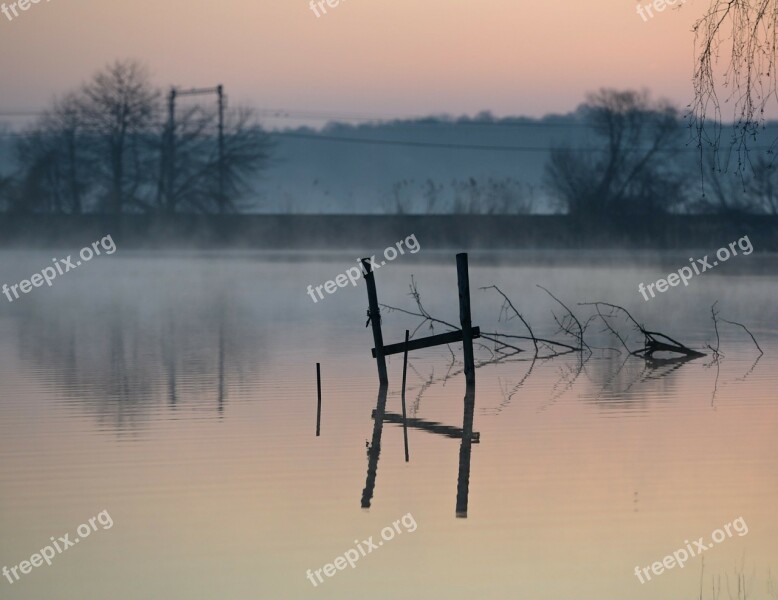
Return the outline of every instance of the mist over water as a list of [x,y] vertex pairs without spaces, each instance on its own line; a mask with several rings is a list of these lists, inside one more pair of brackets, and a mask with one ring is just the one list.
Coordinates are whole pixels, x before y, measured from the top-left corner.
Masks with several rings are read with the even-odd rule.
[[[516,342],[528,352],[477,368],[473,428],[481,437],[470,449],[466,520],[456,518],[461,441],[444,433],[462,427],[464,387],[460,345],[445,346],[412,353],[408,370],[409,464],[404,461],[400,403],[401,355],[389,357],[389,386],[369,509],[361,508],[374,438],[377,379],[365,317],[367,301],[363,280],[314,303],[304,291],[355,264],[353,253],[170,252],[153,254],[119,249],[115,255],[100,258],[9,304],[0,313],[0,369],[4,386],[0,411],[0,564],[16,564],[58,535],[107,507],[116,525],[3,591],[8,598],[137,598],[139,572],[152,597],[353,598],[370,588],[370,598],[434,597],[443,580],[450,598],[469,598],[477,588],[488,597],[577,598],[693,598],[699,591],[700,557],[640,585],[633,572],[742,515],[750,533],[727,540],[705,552],[705,574],[754,573],[754,585],[766,590],[768,569],[776,567],[775,470],[776,309],[773,302],[778,275],[747,264],[759,255],[741,258],[645,302],[636,288],[684,265],[671,255],[655,260],[591,260],[587,267],[564,253],[539,262],[526,253],[470,256],[473,325],[525,336],[520,321],[500,318],[501,298],[479,288],[495,284],[507,293],[538,336],[560,338],[553,314],[561,310],[536,284],[546,286],[584,322],[594,311],[577,302],[607,301],[624,306],[642,323],[696,349],[716,342],[709,307],[715,299],[723,317],[746,324],[766,354],[761,357],[745,331],[720,324],[722,358],[717,365],[708,356],[681,364],[656,364],[601,350],[583,363],[577,354],[532,362],[530,341]],[[453,252],[401,256],[375,273],[380,302],[415,311],[408,287],[413,274],[425,308],[438,319],[458,324]],[[419,527],[314,589],[304,575],[410,511]],[[50,263],[49,252],[3,252],[0,281],[15,282]],[[384,342],[396,343],[420,321],[399,311],[383,311]],[[323,366],[322,436],[315,438],[315,362]],[[618,340],[591,323],[591,345],[617,348]],[[487,361],[495,346],[481,339],[476,363]]]

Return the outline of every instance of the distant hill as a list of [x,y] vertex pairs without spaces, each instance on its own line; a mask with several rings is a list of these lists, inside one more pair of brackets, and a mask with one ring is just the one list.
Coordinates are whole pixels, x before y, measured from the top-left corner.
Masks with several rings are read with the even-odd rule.
[[[368,214],[397,213],[397,197],[407,213],[448,213],[454,200],[452,182],[478,182],[511,180],[532,199],[532,212],[541,214],[553,212],[554,208],[543,185],[544,169],[551,148],[562,145],[589,148],[602,145],[583,120],[580,111],[566,115],[550,115],[540,119],[519,117],[497,118],[487,113],[461,118],[439,117],[358,124],[331,123],[319,130],[305,127],[272,131],[275,142],[273,164],[252,183],[257,194],[242,207],[247,212],[271,213]],[[13,137],[3,133],[0,137],[0,174],[10,173]],[[699,158],[691,141],[679,159],[688,164],[690,178],[699,178]],[[778,139],[778,123],[772,123],[755,144],[763,147]],[[430,183],[441,190],[434,210],[428,210],[429,195],[424,194]],[[686,130],[680,139],[687,140],[689,134]]]
[[[276,153],[278,163],[265,173],[259,188],[262,192],[263,210],[272,211],[347,213],[383,213],[394,209],[393,186],[403,181],[407,184],[398,192],[413,203],[412,212],[426,212],[426,201],[422,196],[422,185],[428,180],[445,187],[441,205],[435,212],[445,211],[445,203],[451,201],[451,180],[512,178],[533,188],[536,199],[536,212],[549,212],[550,208],[541,187],[544,167],[551,147],[562,143],[585,144],[592,134],[576,115],[550,116],[539,120],[524,118],[497,119],[485,114],[474,118],[436,118],[355,125],[333,123],[318,131],[308,128],[290,129],[279,132]],[[456,146],[476,146],[484,148],[460,148]],[[398,145],[407,142],[420,146]],[[355,143],[372,140],[377,143]]]

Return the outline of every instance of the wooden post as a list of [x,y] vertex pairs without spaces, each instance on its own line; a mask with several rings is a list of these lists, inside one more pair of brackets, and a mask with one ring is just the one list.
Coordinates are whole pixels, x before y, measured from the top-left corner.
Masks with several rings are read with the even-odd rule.
[[468,390],[475,387],[475,374],[473,340],[473,335],[471,321],[468,263],[468,256],[465,252],[456,255],[459,294],[460,314],[460,320],[462,331],[463,354],[464,356],[466,385]]
[[470,461],[472,442],[473,418],[475,399],[475,374],[473,341],[470,304],[468,264],[468,257],[466,253],[459,253],[457,257],[457,267],[460,309],[460,321],[462,329],[462,337],[466,384],[466,393],[464,402],[463,434],[460,449],[459,471],[456,510],[456,517],[461,518],[467,518],[467,512],[469,488]]
[[404,436],[405,461],[409,462],[408,434],[407,431],[406,404],[406,386],[407,364],[408,352],[409,330],[406,330],[405,335],[405,348],[403,366],[402,387],[402,391],[401,395],[402,401],[403,430]]
[[320,363],[316,362],[317,384],[318,399],[317,412],[316,437],[320,436],[321,409],[322,398],[321,393]]
[[372,329],[374,340],[374,346],[376,350],[376,361],[378,369],[379,379],[380,385],[384,386],[388,385],[388,377],[385,357],[383,349],[384,348],[381,325],[381,320],[377,297],[377,293],[374,276],[371,267],[370,259],[366,258],[361,260],[365,275],[365,279],[367,286],[369,305],[368,316],[372,325]]

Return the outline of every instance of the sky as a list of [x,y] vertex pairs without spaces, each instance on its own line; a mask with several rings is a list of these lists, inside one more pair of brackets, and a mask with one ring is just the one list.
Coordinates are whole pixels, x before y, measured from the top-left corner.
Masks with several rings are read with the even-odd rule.
[[110,0],[42,0],[10,21],[0,13],[0,110],[42,108],[56,95],[77,86],[105,64],[119,58],[135,58],[147,64],[156,84],[190,87],[223,84],[232,102],[257,107],[394,117],[435,114],[474,114],[487,109],[498,115],[539,115],[572,111],[588,93],[601,87],[645,88],[684,107],[692,99],[693,22],[705,7],[706,0],[690,0],[678,10],[668,9],[645,21],[637,12],[635,0],[478,0],[344,0],[317,17],[306,0]]

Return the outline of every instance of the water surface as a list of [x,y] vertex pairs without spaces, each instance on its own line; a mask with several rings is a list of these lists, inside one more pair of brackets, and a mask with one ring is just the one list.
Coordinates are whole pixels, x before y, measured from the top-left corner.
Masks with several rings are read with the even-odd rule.
[[[460,470],[465,388],[458,345],[413,353],[408,369],[409,462],[405,463],[400,398],[402,359],[391,357],[385,424],[377,428],[372,413],[381,404],[369,328],[365,328],[366,295],[363,281],[313,303],[305,290],[345,271],[357,257],[349,253],[144,253],[119,250],[115,255],[101,257],[10,304],[0,297],[0,565],[14,566],[105,509],[115,526],[97,532],[12,585],[0,578],[2,598],[162,598],[511,598],[554,599],[699,598],[702,561],[698,557],[641,585],[634,572],[741,516],[748,525],[748,535],[734,535],[704,553],[706,597],[715,576],[736,595],[738,573],[744,574],[752,598],[768,598],[768,571],[778,569],[776,386],[778,375],[778,316],[774,301],[778,279],[765,256],[743,257],[644,303],[636,284],[655,280],[685,264],[685,256],[613,261],[613,257],[471,256],[473,323],[485,330],[526,334],[519,321],[500,319],[500,297],[479,287],[497,284],[508,294],[539,336],[571,341],[557,333],[552,311],[562,318],[565,312],[534,284],[546,286],[585,322],[594,310],[576,303],[603,300],[624,305],[643,323],[697,349],[716,342],[709,306],[717,300],[722,317],[748,325],[764,351],[762,358],[747,334],[736,326],[721,325],[719,361],[708,356],[682,364],[653,365],[611,350],[532,361],[531,342],[519,342],[526,352],[478,368],[473,421],[481,440],[470,448],[466,518],[457,517],[457,495],[463,492]],[[376,273],[380,301],[415,311],[407,286],[413,274],[427,310],[444,321],[458,323],[454,254],[425,252],[399,258]],[[417,525],[316,587],[305,577],[410,512]],[[0,282],[16,283],[51,263],[48,252],[3,252]],[[384,341],[397,342],[420,321],[401,312],[383,312]],[[315,437],[316,361],[323,366],[322,434]],[[587,328],[593,346],[620,347],[595,319]],[[481,340],[479,363],[491,358],[494,344]]]

